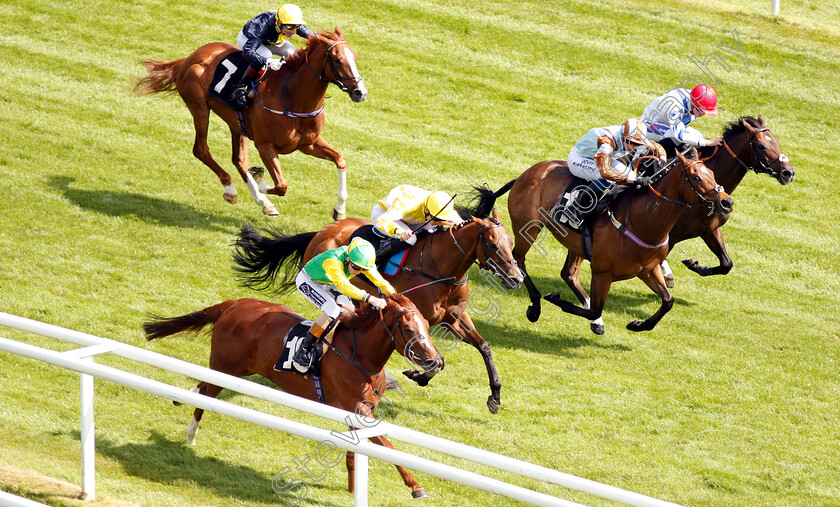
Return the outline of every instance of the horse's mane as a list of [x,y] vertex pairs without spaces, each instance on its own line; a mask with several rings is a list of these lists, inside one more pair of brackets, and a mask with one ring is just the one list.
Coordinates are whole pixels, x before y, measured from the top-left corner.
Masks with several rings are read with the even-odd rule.
[[[751,116],[742,116],[736,120],[729,122],[725,127],[722,135],[723,135],[725,141],[731,140],[732,138],[745,132],[746,128],[743,123],[745,122],[755,128],[762,128],[763,126],[759,120]],[[715,151],[715,147],[708,147],[702,147],[698,150],[702,158],[705,158],[709,156]]]
[[[343,325],[349,328],[362,331],[367,330],[378,324],[380,319],[379,311],[375,309],[372,305],[367,304],[363,304],[361,308],[356,315],[342,320]],[[386,298],[388,301],[395,303],[401,307],[414,306],[410,299],[404,295],[395,292]]]
[[314,50],[314,49],[323,45],[327,45],[333,42],[344,40],[343,33],[339,27],[336,27],[334,32],[323,30],[308,39],[305,46],[286,58],[284,67],[290,72],[297,70],[301,65],[305,64],[307,54]]

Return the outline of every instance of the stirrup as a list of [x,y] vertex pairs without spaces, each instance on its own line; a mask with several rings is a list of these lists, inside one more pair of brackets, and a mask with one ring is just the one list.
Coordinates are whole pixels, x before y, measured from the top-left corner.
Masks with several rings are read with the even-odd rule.
[[242,108],[247,108],[248,106],[247,96],[249,91],[247,85],[242,85],[237,87],[232,94],[232,101]]

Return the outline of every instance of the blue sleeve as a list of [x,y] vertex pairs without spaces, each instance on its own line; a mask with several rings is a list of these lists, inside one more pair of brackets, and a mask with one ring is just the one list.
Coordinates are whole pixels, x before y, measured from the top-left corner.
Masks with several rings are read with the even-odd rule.
[[311,36],[315,35],[315,32],[310,29],[305,25],[299,25],[296,34],[301,37],[305,39],[309,39]]

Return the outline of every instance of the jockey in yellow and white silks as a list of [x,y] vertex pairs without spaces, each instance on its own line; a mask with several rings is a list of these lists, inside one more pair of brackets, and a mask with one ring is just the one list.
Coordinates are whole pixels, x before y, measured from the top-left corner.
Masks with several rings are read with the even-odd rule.
[[311,259],[301,270],[296,279],[296,286],[303,296],[322,311],[304,338],[302,344],[293,357],[293,361],[301,366],[295,368],[302,372],[306,372],[311,361],[311,349],[313,345],[331,325],[343,309],[349,311],[356,308],[352,300],[361,300],[369,303],[377,309],[386,307],[386,301],[353,285],[350,280],[361,273],[386,296],[392,294],[396,291],[380,274],[375,265],[375,249],[366,239],[356,238],[348,245],[325,251]]
[[589,186],[576,189],[561,212],[559,221],[567,222],[574,227],[579,227],[588,212],[594,210],[599,198],[616,183],[630,185],[644,186],[650,183],[650,177],[637,177],[635,170],[632,166],[631,160],[646,155],[652,155],[663,162],[665,161],[665,150],[657,143],[648,139],[646,125],[636,118],[630,118],[621,125],[594,128],[589,130],[572,148],[567,159],[569,170],[573,175],[592,182]]
[[404,184],[393,188],[385,198],[377,202],[372,211],[371,216],[375,232],[381,236],[401,241],[392,241],[387,249],[376,253],[379,259],[408,245],[414,245],[418,239],[415,233],[420,231],[433,232],[437,226],[452,226],[464,221],[454,208],[453,198],[445,192],[439,191],[432,192],[410,185]]

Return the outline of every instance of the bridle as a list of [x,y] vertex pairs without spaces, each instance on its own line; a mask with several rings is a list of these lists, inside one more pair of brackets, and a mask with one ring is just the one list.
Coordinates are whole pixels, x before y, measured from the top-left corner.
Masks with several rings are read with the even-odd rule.
[[[347,93],[349,89],[344,82],[347,81],[352,81],[351,86],[356,86],[364,80],[361,76],[339,77],[336,67],[336,64],[339,60],[331,55],[331,49],[339,44],[348,44],[343,40],[333,42],[330,46],[325,46],[326,60],[324,67],[323,73],[317,71],[309,61],[309,52],[306,53],[305,62],[311,71],[320,79],[329,83],[335,84],[341,91]],[[325,77],[328,66],[333,76],[333,80]]]
[[[406,339],[402,328],[399,324],[399,318],[408,313],[415,312],[419,312],[418,308],[405,310],[400,313],[394,313],[393,322],[390,329],[385,321],[383,310],[378,310],[380,321],[385,328],[395,350],[399,345],[396,338],[397,332],[394,330],[398,330],[404,346],[403,350],[408,354],[410,351],[409,346],[410,342]],[[355,333],[355,329],[351,329],[351,334],[353,342],[353,348],[352,357],[347,355],[341,351],[331,343],[327,342],[329,348],[342,358],[346,360],[363,371],[371,375],[376,375],[379,373],[370,370],[361,364],[356,358]]]
[[[648,187],[656,196],[673,203],[690,208],[703,207],[708,207],[710,216],[714,211],[715,205],[720,193],[724,191],[724,188],[718,184],[714,188],[701,193],[695,186],[689,177],[688,170],[696,164],[702,164],[703,160],[699,160],[689,161],[688,164],[682,165],[683,177],[684,180],[701,201],[697,203],[690,203],[676,199],[671,198],[662,194],[651,186]],[[715,190],[715,199],[706,199],[705,195]],[[665,172],[669,172],[671,168],[667,168]]]
[[[318,72],[309,61],[310,50],[305,53],[305,62],[311,72],[317,76],[320,80],[334,84],[347,94],[348,88],[343,81],[353,80],[353,85],[356,85],[364,80],[361,76],[355,77],[354,76],[343,78],[339,77],[336,68],[336,63],[338,59],[332,57],[330,50],[335,46],[342,43],[346,44],[346,41],[341,40],[333,42],[330,46],[324,46],[326,55],[323,73]],[[263,109],[272,113],[279,114],[293,118],[310,118],[318,116],[324,112],[324,105],[313,111],[304,113],[294,112],[289,109],[286,104],[286,99],[288,87],[288,81],[292,73],[288,73],[283,82],[281,97],[284,110],[281,111],[264,106],[255,85],[253,88],[256,97]],[[334,79],[326,79],[327,66],[331,71]],[[267,78],[268,73],[259,80],[262,82]]]
[[[484,235],[488,231],[502,226],[502,224],[495,219],[491,218],[492,225],[481,228],[478,234],[478,243],[484,258],[484,262],[479,261],[479,255],[474,258],[467,254],[465,250],[459,243],[455,237],[453,231],[454,227],[449,227],[449,234],[455,245],[462,254],[469,260],[481,269],[490,271],[502,276],[507,276],[506,274],[499,271],[500,264],[517,264],[514,259],[502,259],[500,252],[499,255],[501,262],[492,261],[492,257],[489,253],[490,248],[489,243]],[[478,223],[473,220],[473,223]],[[488,265],[492,262],[493,265]]]
[[[768,127],[762,127],[749,134],[748,139],[748,145],[753,155],[753,158],[759,166],[758,168],[748,164],[739,158],[724,140],[722,144],[728,153],[743,167],[748,171],[751,170],[759,174],[767,174],[778,179],[781,173],[781,166],[789,160],[787,156],[781,153],[778,157],[771,161],[765,161],[758,154],[753,141],[756,135],[762,132],[770,132]],[[703,160],[708,160],[715,156],[718,150],[717,145],[712,154]],[[775,169],[771,166],[776,165]]]

